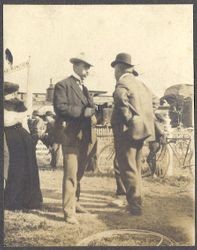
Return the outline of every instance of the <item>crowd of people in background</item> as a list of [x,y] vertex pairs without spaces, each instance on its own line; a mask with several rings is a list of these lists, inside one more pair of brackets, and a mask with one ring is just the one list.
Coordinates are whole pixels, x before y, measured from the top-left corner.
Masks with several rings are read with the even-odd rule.
[[56,142],[55,137],[54,131],[55,119],[55,114],[51,111],[47,111],[43,114],[44,113],[39,112],[39,110],[34,110],[31,117],[29,117],[28,122],[27,120],[29,130],[33,140],[35,146],[35,148],[39,140],[48,148],[50,153],[51,153],[51,160],[50,165],[53,170],[57,169],[58,156],[58,152],[60,149],[60,144]]

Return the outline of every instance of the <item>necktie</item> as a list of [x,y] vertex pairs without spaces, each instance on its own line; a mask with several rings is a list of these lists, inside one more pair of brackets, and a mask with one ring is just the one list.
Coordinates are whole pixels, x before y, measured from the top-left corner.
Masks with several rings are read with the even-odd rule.
[[83,87],[81,86],[83,86],[81,82],[79,81],[78,83],[81,90],[83,91]]
[[87,88],[82,84],[82,89],[83,93],[87,100],[90,106],[91,106],[90,98],[89,93]]

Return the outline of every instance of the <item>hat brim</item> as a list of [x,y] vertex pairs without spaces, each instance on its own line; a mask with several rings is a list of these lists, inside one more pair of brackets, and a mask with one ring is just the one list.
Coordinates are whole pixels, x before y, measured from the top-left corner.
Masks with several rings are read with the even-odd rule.
[[[116,61],[118,60],[114,61],[111,63],[112,68],[113,67],[114,68],[116,64],[120,63],[118,64],[124,64],[129,66],[130,67],[134,67],[135,65],[130,64],[120,61]],[[135,76],[139,76],[139,74],[134,68],[133,70],[133,75]]]
[[82,62],[86,64],[91,67],[93,67],[93,65],[86,61],[82,59],[76,58],[72,58],[71,57],[70,62],[73,64],[77,63]]
[[4,82],[4,95],[8,95],[16,92],[19,90],[19,85],[14,83],[6,82]]
[[112,67],[116,67],[114,66],[118,64],[123,64],[127,65],[131,67],[134,67],[135,65],[123,62],[123,61],[116,60],[112,62],[111,65]]

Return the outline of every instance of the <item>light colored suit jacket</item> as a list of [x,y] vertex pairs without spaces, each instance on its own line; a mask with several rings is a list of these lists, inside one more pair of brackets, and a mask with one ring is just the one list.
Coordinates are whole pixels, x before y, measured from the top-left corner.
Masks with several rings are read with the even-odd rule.
[[[138,80],[133,74],[128,73],[123,75],[117,83],[116,88],[113,95],[114,99],[114,108],[112,116],[112,121],[111,119],[112,126],[116,126],[116,124],[123,124],[128,129],[132,129],[132,133],[133,135],[141,133],[146,133],[142,130],[140,130],[141,124],[137,125],[134,125],[133,121],[136,120],[136,117],[140,118],[140,121],[142,121],[144,126],[145,126],[146,132],[149,136],[146,140],[149,141],[155,141],[154,113],[153,115],[153,102],[155,99],[155,97],[145,84]],[[146,136],[142,134],[141,137]]]

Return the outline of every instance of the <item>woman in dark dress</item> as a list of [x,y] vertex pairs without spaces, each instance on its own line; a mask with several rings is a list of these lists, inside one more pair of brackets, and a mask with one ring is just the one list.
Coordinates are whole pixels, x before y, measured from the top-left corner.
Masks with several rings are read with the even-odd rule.
[[9,154],[9,161],[8,176],[5,188],[4,195],[4,205],[5,209],[13,210],[18,209],[37,209],[41,207],[42,201],[42,196],[40,188],[39,173],[36,159],[35,148],[30,134],[23,128],[22,123],[23,120],[26,115],[26,111],[27,109],[22,101],[17,98],[17,93],[19,86],[15,84],[6,82],[4,84],[4,124],[5,138],[7,143]]

